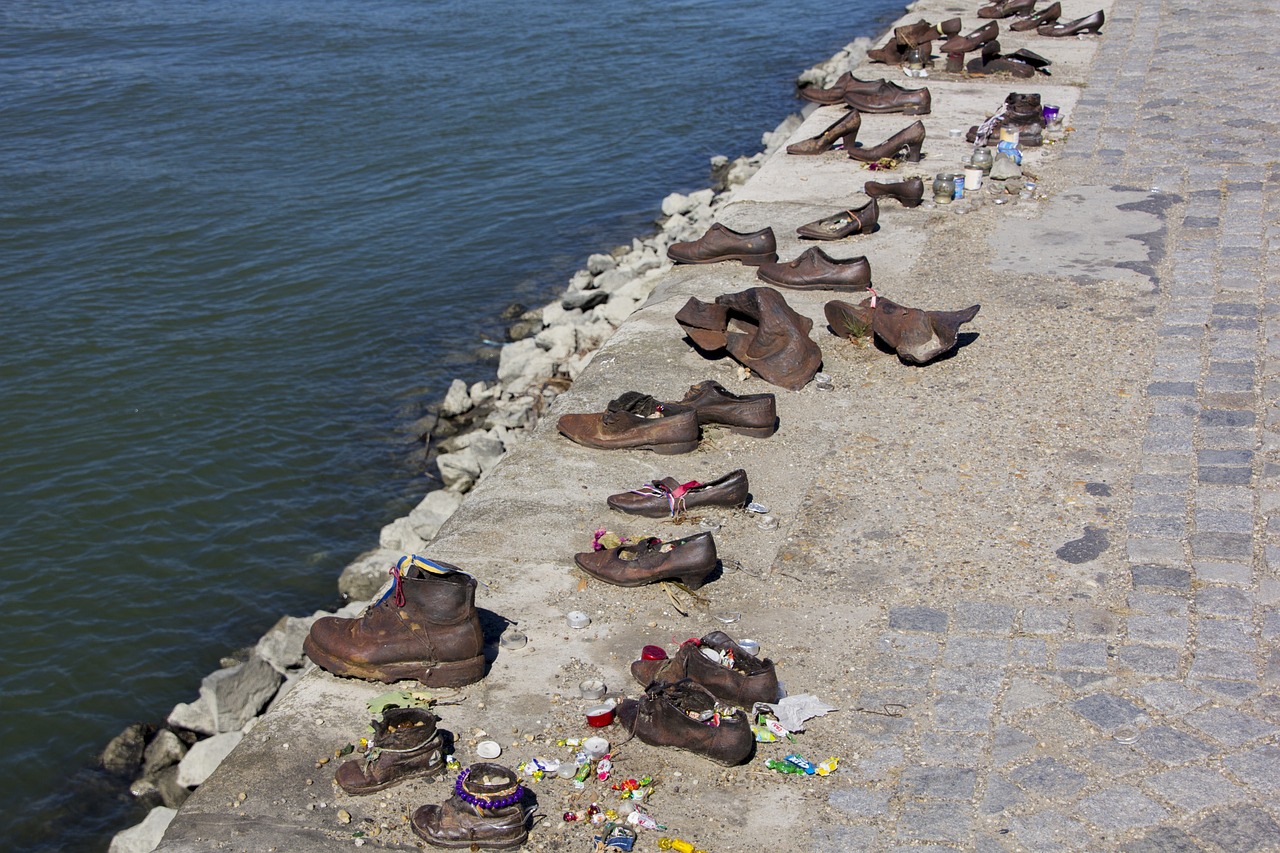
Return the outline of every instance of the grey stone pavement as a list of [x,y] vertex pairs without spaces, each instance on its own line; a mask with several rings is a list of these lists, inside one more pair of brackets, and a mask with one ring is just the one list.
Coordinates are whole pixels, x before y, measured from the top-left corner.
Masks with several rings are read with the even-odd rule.
[[[1264,32],[1278,20],[1275,5],[1116,0],[1070,121],[1075,130],[1060,156],[1064,172],[1081,182],[1133,187],[1171,204],[1160,241],[1168,250],[1156,268],[1159,290],[1140,455],[1130,481],[1114,489],[1131,500],[1108,535],[1128,561],[1112,602],[1045,604],[994,597],[911,596],[889,604],[879,643],[883,685],[869,685],[861,706],[884,709],[879,735],[857,765],[854,785],[831,793],[823,826],[814,831],[815,849],[945,849],[1010,850],[1243,851],[1280,849],[1280,694],[1280,455],[1280,311],[1280,167],[1277,163],[1277,74],[1273,53],[1241,33]],[[929,697],[896,675],[912,663],[931,669]],[[1090,558],[1092,530],[1058,552],[1068,563]],[[934,725],[911,721],[909,704],[930,701]],[[1090,482],[1084,494],[1106,503],[1116,483]]]

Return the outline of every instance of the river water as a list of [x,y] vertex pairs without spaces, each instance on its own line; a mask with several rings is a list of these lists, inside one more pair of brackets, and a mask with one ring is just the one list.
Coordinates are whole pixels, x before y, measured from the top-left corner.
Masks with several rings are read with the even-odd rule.
[[12,0],[0,5],[0,369],[0,739],[11,770],[0,778],[7,827],[0,845],[14,851],[104,850],[112,833],[142,818],[121,782],[93,769],[101,746],[131,721],[159,722],[230,651],[253,642],[281,615],[336,605],[336,574],[431,487],[402,430],[454,378],[491,379],[504,306],[548,299],[589,255],[649,231],[662,196],[707,185],[709,157],[758,151],[760,135],[794,110],[793,77],[855,37],[881,32],[902,7],[886,0],[773,4],[703,0],[516,3],[509,0],[193,0]]

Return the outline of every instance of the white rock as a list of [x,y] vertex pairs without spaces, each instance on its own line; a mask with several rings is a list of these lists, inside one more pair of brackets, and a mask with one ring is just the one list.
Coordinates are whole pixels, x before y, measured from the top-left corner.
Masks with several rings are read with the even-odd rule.
[[237,730],[214,735],[193,745],[178,766],[178,783],[185,787],[193,787],[204,783],[218,766],[243,739],[244,734]]
[[577,350],[577,326],[554,326],[543,330],[536,335],[534,339],[537,345],[548,353],[557,362],[562,361]]
[[611,294],[615,292],[634,278],[634,274],[628,270],[622,269],[615,269],[597,277],[597,285],[600,290]]
[[252,653],[245,663],[221,669],[203,678],[199,693],[211,711],[215,727],[218,732],[226,732],[240,729],[253,718],[274,694],[283,677],[269,663]]
[[575,272],[568,282],[567,290],[571,292],[581,291],[590,287],[594,281],[594,276],[589,270],[583,269]]
[[697,209],[709,209],[715,199],[716,194],[714,190],[710,188],[705,188],[692,193],[689,197],[692,203],[690,210]]
[[436,462],[442,481],[448,489],[458,492],[466,492],[473,486],[480,475],[481,471],[477,457],[470,446],[457,452],[437,455]]
[[667,234],[672,235],[682,234],[689,228],[689,221],[687,217],[682,214],[675,214],[667,219],[662,226],[662,231]]
[[216,729],[212,713],[204,699],[198,699],[192,703],[179,703],[172,709],[167,718],[168,724],[174,727],[208,735],[216,734]]
[[460,379],[454,379],[440,407],[440,416],[445,417],[454,417],[470,410],[473,406],[466,383]]
[[462,501],[462,497],[455,492],[443,489],[429,492],[409,515],[408,519],[415,533],[423,540],[430,540],[437,534],[440,528],[456,510]]
[[489,427],[497,429],[502,428],[519,429],[529,424],[532,419],[531,411],[535,403],[534,397],[525,395],[497,403],[493,410],[486,418],[486,423]]
[[159,845],[167,828],[177,813],[177,809],[157,806],[138,824],[116,834],[110,844],[108,853],[152,853]]
[[498,380],[507,385],[513,380],[521,376],[530,358],[534,357],[540,350],[534,338],[528,338],[523,340],[506,344],[501,350],[497,372]]
[[582,322],[584,315],[582,311],[565,309],[559,300],[546,306],[542,310],[542,317],[544,326],[571,324],[575,325]]
[[593,359],[596,352],[592,351],[575,355],[566,360],[564,367],[570,379],[576,379]]
[[[421,546],[406,548],[389,548],[385,547],[367,552],[358,557],[345,567],[340,576],[338,586],[340,593],[354,602],[361,602],[373,598],[389,579],[389,570],[400,556],[421,550]],[[411,526],[406,517],[404,526],[411,532]],[[359,615],[358,606],[349,615]],[[321,612],[315,616],[331,615]],[[348,604],[344,611],[353,606]]]
[[473,443],[470,449],[479,463],[482,474],[488,473],[501,459],[505,452],[502,442],[498,439],[482,432],[479,438]]
[[384,526],[379,533],[379,548],[388,551],[395,552],[399,554],[410,553],[421,549],[425,543],[416,533],[408,517],[401,517]]
[[619,325],[639,307],[641,300],[615,295],[609,302],[596,308],[595,313],[597,317],[615,325]]
[[598,275],[603,272],[613,269],[616,264],[615,258],[609,254],[597,253],[589,256],[587,262],[587,271],[593,275]]
[[684,213],[690,209],[692,205],[691,199],[687,196],[677,192],[673,192],[664,198],[661,204],[661,209],[664,216],[671,216]]
[[316,617],[302,617],[284,616],[257,642],[254,652],[279,672],[283,673],[288,669],[297,666],[303,662],[302,644],[310,628]]

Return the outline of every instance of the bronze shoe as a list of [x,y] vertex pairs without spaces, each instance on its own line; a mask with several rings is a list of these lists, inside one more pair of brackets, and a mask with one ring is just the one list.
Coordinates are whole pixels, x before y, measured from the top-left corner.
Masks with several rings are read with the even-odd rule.
[[974,30],[964,37],[955,36],[942,43],[939,48],[941,52],[949,54],[962,54],[979,48],[988,42],[997,38],[999,34],[999,25],[993,21]]
[[838,104],[848,92],[872,93],[877,91],[884,85],[894,85],[883,79],[872,81],[864,81],[854,77],[851,71],[845,71],[830,88],[822,88],[814,86],[806,86],[798,89],[798,96],[811,102],[826,105]]
[[847,209],[831,216],[797,227],[797,234],[802,237],[820,240],[834,240],[857,234],[868,234],[874,231],[878,223],[879,209],[878,201],[873,197],[859,207]]
[[[928,88],[908,89],[892,83],[888,83],[874,92],[846,91],[843,97],[843,103],[860,112],[876,114],[899,113],[911,115],[920,115],[929,114],[931,110],[931,96]],[[845,139],[846,148],[853,143],[853,139]]]
[[858,110],[853,109],[838,118],[821,133],[811,138],[787,146],[787,153],[798,155],[816,155],[831,149],[837,141],[843,141],[845,148],[853,145],[861,125],[861,116]]
[[848,156],[853,159],[865,162],[875,161],[887,157],[896,158],[901,152],[906,162],[919,162],[922,156],[921,149],[925,136],[925,127],[922,122],[917,121],[878,145],[860,148],[851,148],[847,150]]
[[1009,30],[1020,32],[1037,29],[1039,26],[1053,23],[1059,20],[1062,11],[1060,2],[1055,2],[1039,12],[1032,13],[1015,21],[1009,25]]
[[866,54],[868,59],[874,62],[880,62],[891,65],[901,65],[905,60],[909,47],[900,43],[896,38],[891,36],[888,42],[882,47],[868,50]]
[[979,8],[976,13],[979,18],[990,19],[1000,19],[1020,15],[1030,14],[1034,7],[1036,0],[995,0],[995,2]]
[[919,176],[894,183],[888,183],[868,180],[864,185],[864,192],[874,199],[890,197],[897,199],[904,207],[913,208],[918,206],[922,203],[924,191],[923,181]]
[[999,73],[1007,73],[1022,79],[1034,77],[1037,72],[1049,73],[1044,71],[1052,61],[1024,48],[1010,54],[976,57],[967,64],[966,69],[971,76],[987,76]]
[[575,564],[590,576],[616,586],[637,587],[661,581],[678,581],[691,590],[699,589],[716,567],[717,559],[715,542],[710,532],[702,532],[686,538],[665,542],[652,537],[634,545],[625,545],[615,548],[575,554]]
[[641,698],[624,700],[617,708],[617,719],[626,730],[645,743],[655,746],[677,748],[705,757],[722,765],[731,766],[744,763],[751,757],[755,743],[748,718],[742,710],[720,705],[709,691],[692,680],[685,679],[673,684],[658,682],[649,686]]
[[940,32],[935,24],[930,23],[926,20],[922,19],[914,24],[900,26],[894,29],[894,38],[898,43],[907,47],[919,47],[932,41],[938,37]]
[[957,17],[941,21],[937,26],[940,34],[947,37],[957,35],[962,27],[962,23],[961,18]]
[[771,227],[748,233],[737,232],[717,223],[712,225],[702,237],[694,241],[673,243],[668,247],[667,256],[676,263],[703,264],[731,260],[739,260],[745,265],[756,265],[777,259],[775,237]]
[[973,319],[979,311],[979,304],[962,310],[945,312],[907,308],[882,297],[872,295],[856,306],[836,301],[827,304],[824,310],[834,332],[845,337],[854,337],[869,313],[871,327],[875,335],[898,354],[903,361],[918,364],[925,364],[954,349],[957,343],[959,327]]
[[[599,449],[644,449],[666,455],[690,452],[697,448],[700,435],[696,413],[692,409],[676,404],[661,404],[648,395],[629,392],[618,400],[612,401],[604,413],[574,413],[561,416],[557,425],[561,433],[578,444]],[[647,406],[619,404],[634,401],[649,401]]]
[[1091,14],[1067,23],[1043,24],[1037,28],[1037,33],[1042,36],[1053,37],[1064,37],[1088,33],[1097,34],[1105,22],[1105,15],[1102,9]]
[[771,659],[761,659],[744,651],[731,637],[717,630],[699,640],[687,640],[673,656],[665,660],[639,660],[631,663],[631,672],[640,684],[646,687],[655,682],[674,682],[688,677],[704,687],[722,702],[748,709],[758,702],[776,703],[780,691],[774,663]]
[[477,580],[446,562],[405,557],[391,571],[394,581],[392,588],[359,618],[324,617],[313,623],[302,649],[315,664],[336,675],[385,682],[414,679],[429,687],[458,687],[479,681],[485,673],[483,633],[474,601]]
[[653,481],[639,488],[609,496],[607,501],[609,508],[629,514],[653,518],[675,518],[684,516],[687,511],[703,506],[736,508],[745,505],[749,496],[748,478],[744,469],[737,469],[707,484],[694,481],[681,484],[675,478],[669,477]]
[[736,293],[722,294],[712,303],[705,303],[692,296],[674,317],[698,349],[710,353],[723,351],[770,383],[797,391],[810,381],[822,362],[821,351],[809,337],[813,321],[794,311],[777,291],[766,287],[755,287]]
[[694,408],[700,426],[715,425],[724,427],[732,432],[753,437],[766,438],[776,432],[777,422],[775,394],[769,393],[739,395],[733,394],[713,380],[706,380],[690,387],[678,405]]
[[338,765],[334,780],[348,794],[359,795],[383,790],[406,778],[441,774],[446,768],[444,753],[445,748],[443,735],[437,727],[439,717],[422,707],[388,708],[372,722],[374,732],[363,755]]
[[430,804],[419,807],[412,815],[411,828],[414,833],[433,846],[448,848],[510,849],[521,846],[527,841],[533,808],[524,802],[532,797],[524,789],[514,771],[499,764],[483,763],[474,764],[462,771],[455,783],[453,795],[441,805]]
[[870,265],[865,256],[847,259],[836,259],[829,256],[818,247],[814,246],[806,250],[792,262],[768,264],[757,267],[757,277],[770,284],[780,287],[804,290],[866,291],[871,283]]

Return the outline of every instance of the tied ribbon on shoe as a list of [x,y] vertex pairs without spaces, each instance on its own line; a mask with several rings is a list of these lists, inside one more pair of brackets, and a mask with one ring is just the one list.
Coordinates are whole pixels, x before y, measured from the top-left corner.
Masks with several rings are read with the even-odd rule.
[[654,481],[639,488],[630,490],[631,493],[649,497],[665,497],[669,504],[671,518],[682,517],[686,514],[686,509],[684,497],[690,490],[700,487],[705,484],[695,480],[679,485],[673,490],[660,481]]
[[372,606],[377,607],[384,603],[389,597],[393,597],[393,603],[398,607],[404,607],[406,603],[406,598],[403,589],[403,579],[401,569],[404,558],[394,565],[388,570],[393,579],[393,586]]
[[486,809],[490,810],[504,808],[517,804],[521,799],[524,792],[522,784],[517,782],[513,790],[504,796],[487,796],[475,795],[465,790],[464,784],[471,771],[470,767],[461,771],[455,783],[455,792],[462,800],[479,809]]

